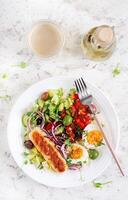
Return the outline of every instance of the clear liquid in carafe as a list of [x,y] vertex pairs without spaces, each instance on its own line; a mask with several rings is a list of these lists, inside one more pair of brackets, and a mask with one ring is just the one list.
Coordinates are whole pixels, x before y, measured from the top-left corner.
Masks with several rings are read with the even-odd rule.
[[113,28],[107,25],[103,25],[101,26],[92,28],[83,38],[81,44],[83,51],[86,57],[92,60],[103,60],[107,59],[111,56],[114,51],[116,43],[115,35],[114,32]]

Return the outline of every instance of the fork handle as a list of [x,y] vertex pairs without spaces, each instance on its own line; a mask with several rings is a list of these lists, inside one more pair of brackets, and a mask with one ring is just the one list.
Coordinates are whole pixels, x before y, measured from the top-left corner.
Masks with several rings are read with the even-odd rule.
[[102,127],[101,126],[99,121],[96,115],[95,116],[95,113],[93,117],[97,124],[100,130],[103,135],[104,141],[105,139],[105,144],[106,142],[107,146],[111,153],[113,157],[113,158],[115,161],[121,174],[123,175],[121,176],[125,176],[123,171],[118,160],[116,155],[115,154],[113,149],[106,136]]

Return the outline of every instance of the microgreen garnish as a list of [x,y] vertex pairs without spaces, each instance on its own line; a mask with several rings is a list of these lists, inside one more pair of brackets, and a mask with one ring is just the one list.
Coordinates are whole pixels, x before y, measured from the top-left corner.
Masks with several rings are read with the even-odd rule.
[[72,144],[69,139],[69,138],[65,140],[65,145],[67,145],[69,147],[73,146],[72,145]]
[[102,146],[100,145],[105,145],[102,141],[97,144],[95,144],[95,147]]
[[5,100],[11,100],[11,96],[9,95],[2,95],[4,96],[0,96],[0,99]]
[[8,78],[8,74],[7,73],[3,73],[2,75],[2,79],[7,80]]
[[110,184],[108,183],[112,183],[112,181],[110,181],[103,183],[97,182],[93,182],[93,185],[97,188],[101,188],[105,185]]
[[12,65],[12,66],[16,66],[23,69],[27,67],[28,67],[28,63],[23,61],[20,62],[20,63],[16,65]]
[[28,156],[30,154],[28,152],[24,152],[23,154],[24,156]]
[[72,163],[72,159],[71,158],[67,158],[66,161],[69,167]]
[[22,61],[16,66],[19,66],[21,68],[26,68],[28,65],[29,64],[23,61]]
[[82,166],[82,161],[78,161],[77,164],[81,166]]
[[82,162],[85,164],[88,162],[85,160]]
[[112,72],[113,76],[114,77],[118,76],[121,72],[121,68],[122,67],[118,66],[114,68]]
[[29,163],[28,162],[26,159],[24,162],[25,165]]
[[42,169],[45,167],[41,164],[43,163],[40,163],[37,168],[41,170]]

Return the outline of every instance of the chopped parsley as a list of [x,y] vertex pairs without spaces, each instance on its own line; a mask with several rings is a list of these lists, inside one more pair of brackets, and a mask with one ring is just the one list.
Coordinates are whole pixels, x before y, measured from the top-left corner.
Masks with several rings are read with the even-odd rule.
[[103,183],[97,182],[93,182],[93,185],[97,188],[101,188],[105,185],[113,182],[111,181],[110,181]]

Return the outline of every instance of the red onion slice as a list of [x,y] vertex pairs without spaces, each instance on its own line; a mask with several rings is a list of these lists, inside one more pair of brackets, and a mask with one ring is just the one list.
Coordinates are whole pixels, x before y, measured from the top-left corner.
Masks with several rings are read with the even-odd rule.
[[43,129],[45,124],[43,123],[40,127],[40,129],[44,130]]
[[65,159],[67,159],[66,148],[65,149],[66,145],[64,144],[63,144],[60,149]]
[[31,122],[31,118],[29,117],[27,121],[27,129],[30,131],[32,131]]
[[51,132],[55,140],[58,141],[57,137],[55,135],[55,127],[56,123],[55,121],[52,125],[52,129]]
[[44,113],[43,113],[40,111],[35,112],[41,117],[42,117],[44,122],[45,122],[45,118]]
[[70,170],[77,170],[81,168],[82,166],[78,164],[71,164],[69,167]]
[[55,128],[55,132],[54,130],[55,134],[56,135],[57,128],[61,126],[61,124],[57,125]]

